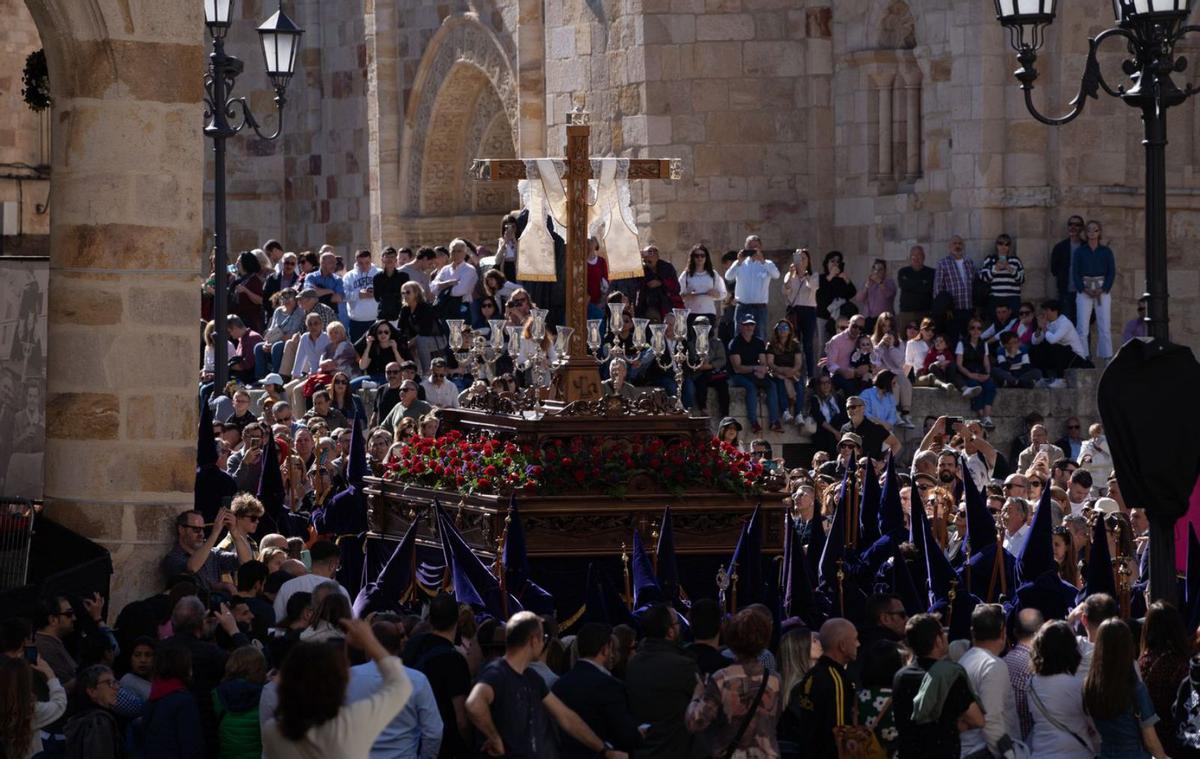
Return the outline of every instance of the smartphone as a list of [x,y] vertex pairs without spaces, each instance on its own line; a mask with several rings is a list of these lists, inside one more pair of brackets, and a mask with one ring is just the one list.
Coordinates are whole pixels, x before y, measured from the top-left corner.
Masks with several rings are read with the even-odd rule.
[[36,665],[38,660],[38,651],[36,645],[26,645],[24,649],[24,655],[27,662],[31,665]]
[[953,434],[955,426],[963,424],[963,417],[947,417],[945,431],[949,434]]

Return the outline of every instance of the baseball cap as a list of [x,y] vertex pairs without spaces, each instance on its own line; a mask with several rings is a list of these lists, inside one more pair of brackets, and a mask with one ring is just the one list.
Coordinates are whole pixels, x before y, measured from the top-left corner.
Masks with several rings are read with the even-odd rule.
[[261,380],[263,385],[283,385],[285,384],[281,376],[277,373],[270,373]]
[[300,291],[297,297],[300,298],[311,298],[315,299],[319,297],[317,291],[313,288],[307,287]]

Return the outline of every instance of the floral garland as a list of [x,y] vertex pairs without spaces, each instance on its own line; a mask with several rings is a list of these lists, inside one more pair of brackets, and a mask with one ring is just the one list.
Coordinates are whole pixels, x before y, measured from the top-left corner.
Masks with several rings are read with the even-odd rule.
[[683,438],[666,439],[655,436],[635,436],[626,440],[603,440],[578,436],[548,441],[540,448],[484,438],[462,436],[457,430],[436,438],[413,437],[385,463],[385,480],[467,495],[506,495],[516,492],[543,495],[583,494],[626,495],[630,480],[637,477],[662,491],[678,495],[690,489],[719,490],[745,496],[758,492],[757,482],[764,472],[761,465],[734,447],[714,439],[699,441]]

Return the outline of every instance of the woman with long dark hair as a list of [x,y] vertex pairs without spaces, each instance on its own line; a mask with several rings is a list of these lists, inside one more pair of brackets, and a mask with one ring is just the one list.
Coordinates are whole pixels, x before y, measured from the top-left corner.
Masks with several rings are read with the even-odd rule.
[[[25,659],[0,656],[0,739],[3,743],[5,755],[16,757],[31,757],[43,751],[39,729],[59,719],[65,712],[67,705],[66,693],[50,666],[38,655],[36,666],[31,667]],[[47,678],[50,698],[44,702],[34,700],[32,672],[35,668]]]
[[230,297],[229,312],[240,317],[248,328],[261,334],[264,330],[265,315],[263,309],[263,295],[264,281],[259,260],[252,252],[244,251],[239,255],[236,263],[237,277],[230,289]]
[[687,268],[678,276],[680,291],[685,306],[692,311],[688,320],[693,321],[700,316],[708,316],[715,323],[716,303],[726,298],[726,288],[723,278],[716,274],[707,247],[697,244],[690,250]]
[[1100,735],[1100,758],[1139,759],[1150,755],[1157,759],[1165,759],[1166,755],[1153,726],[1159,721],[1145,684],[1138,679],[1134,666],[1134,641],[1128,626],[1120,619],[1107,619],[1097,630],[1092,660],[1083,688],[1083,704]]
[[344,646],[327,643],[297,643],[283,662],[278,683],[279,702],[276,719],[267,722],[262,731],[263,756],[267,758],[365,757],[380,733],[404,706],[411,695],[412,686],[399,659],[389,654],[379,642],[365,620],[347,619],[342,622],[347,642],[374,661],[382,677],[382,686],[369,698],[344,705],[349,675],[349,664]]
[[402,350],[395,328],[387,320],[377,320],[360,339],[353,344],[359,357],[358,368],[363,374],[351,380],[351,388],[357,391],[365,381],[371,381],[380,386],[386,382],[386,366],[390,363],[400,363],[407,358]]
[[1074,546],[1070,528],[1062,525],[1053,528],[1052,536],[1053,552],[1059,575],[1062,580],[1076,587],[1080,587],[1080,579]]
[[1155,730],[1168,755],[1183,756],[1183,750],[1176,737],[1178,725],[1173,708],[1180,684],[1189,677],[1190,660],[1193,650],[1182,614],[1172,605],[1158,600],[1149,606],[1143,623],[1138,668],[1160,721],[1155,725]]
[[801,347],[795,336],[791,322],[782,318],[774,326],[769,338],[766,355],[771,380],[776,386],[776,392],[778,397],[787,401],[782,417],[783,424],[787,424],[794,419],[800,425],[805,421],[803,366],[799,366],[801,354]]
[[[1080,670],[1081,656],[1074,633],[1065,621],[1056,620],[1045,623],[1034,638],[1031,657],[1034,674],[1028,684],[1028,704],[1033,723],[1029,738],[1031,756],[1059,759],[1093,759],[1096,755],[1093,745],[1091,720],[1085,712],[1080,695],[1086,673]],[[1133,675],[1131,655],[1125,671]],[[1096,668],[1098,660],[1094,653],[1092,670]]]
[[836,323],[839,316],[848,317],[858,313],[857,307],[853,304],[852,299],[857,293],[856,287],[845,272],[845,262],[841,252],[835,250],[829,252],[823,259],[823,272],[819,275],[816,296],[817,317],[825,320],[825,337],[826,341],[836,333]]

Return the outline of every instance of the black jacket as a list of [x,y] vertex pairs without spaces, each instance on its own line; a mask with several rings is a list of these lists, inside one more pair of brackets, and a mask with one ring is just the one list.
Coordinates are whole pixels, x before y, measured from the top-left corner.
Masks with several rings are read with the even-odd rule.
[[1051,251],[1050,265],[1051,273],[1055,277],[1057,292],[1063,294],[1071,291],[1072,285],[1070,275],[1072,253],[1070,239],[1066,238],[1058,242]]
[[646,638],[641,644],[626,668],[626,688],[633,717],[638,724],[650,723],[643,746],[632,754],[638,759],[658,758],[679,759],[690,756],[693,749],[693,737],[684,724],[683,717],[695,687],[698,670],[695,661],[674,643],[660,638]]
[[781,714],[779,724],[779,737],[805,749],[805,755],[814,759],[837,759],[838,753],[832,730],[834,726],[853,724],[854,685],[841,665],[823,655],[813,667],[788,695],[786,707]]
[[[641,738],[629,707],[624,685],[612,675],[601,670],[590,662],[581,660],[567,673],[558,679],[551,691],[583,719],[601,739],[624,751],[630,751],[641,743]],[[564,733],[559,755],[564,759],[592,759],[596,754]]]

